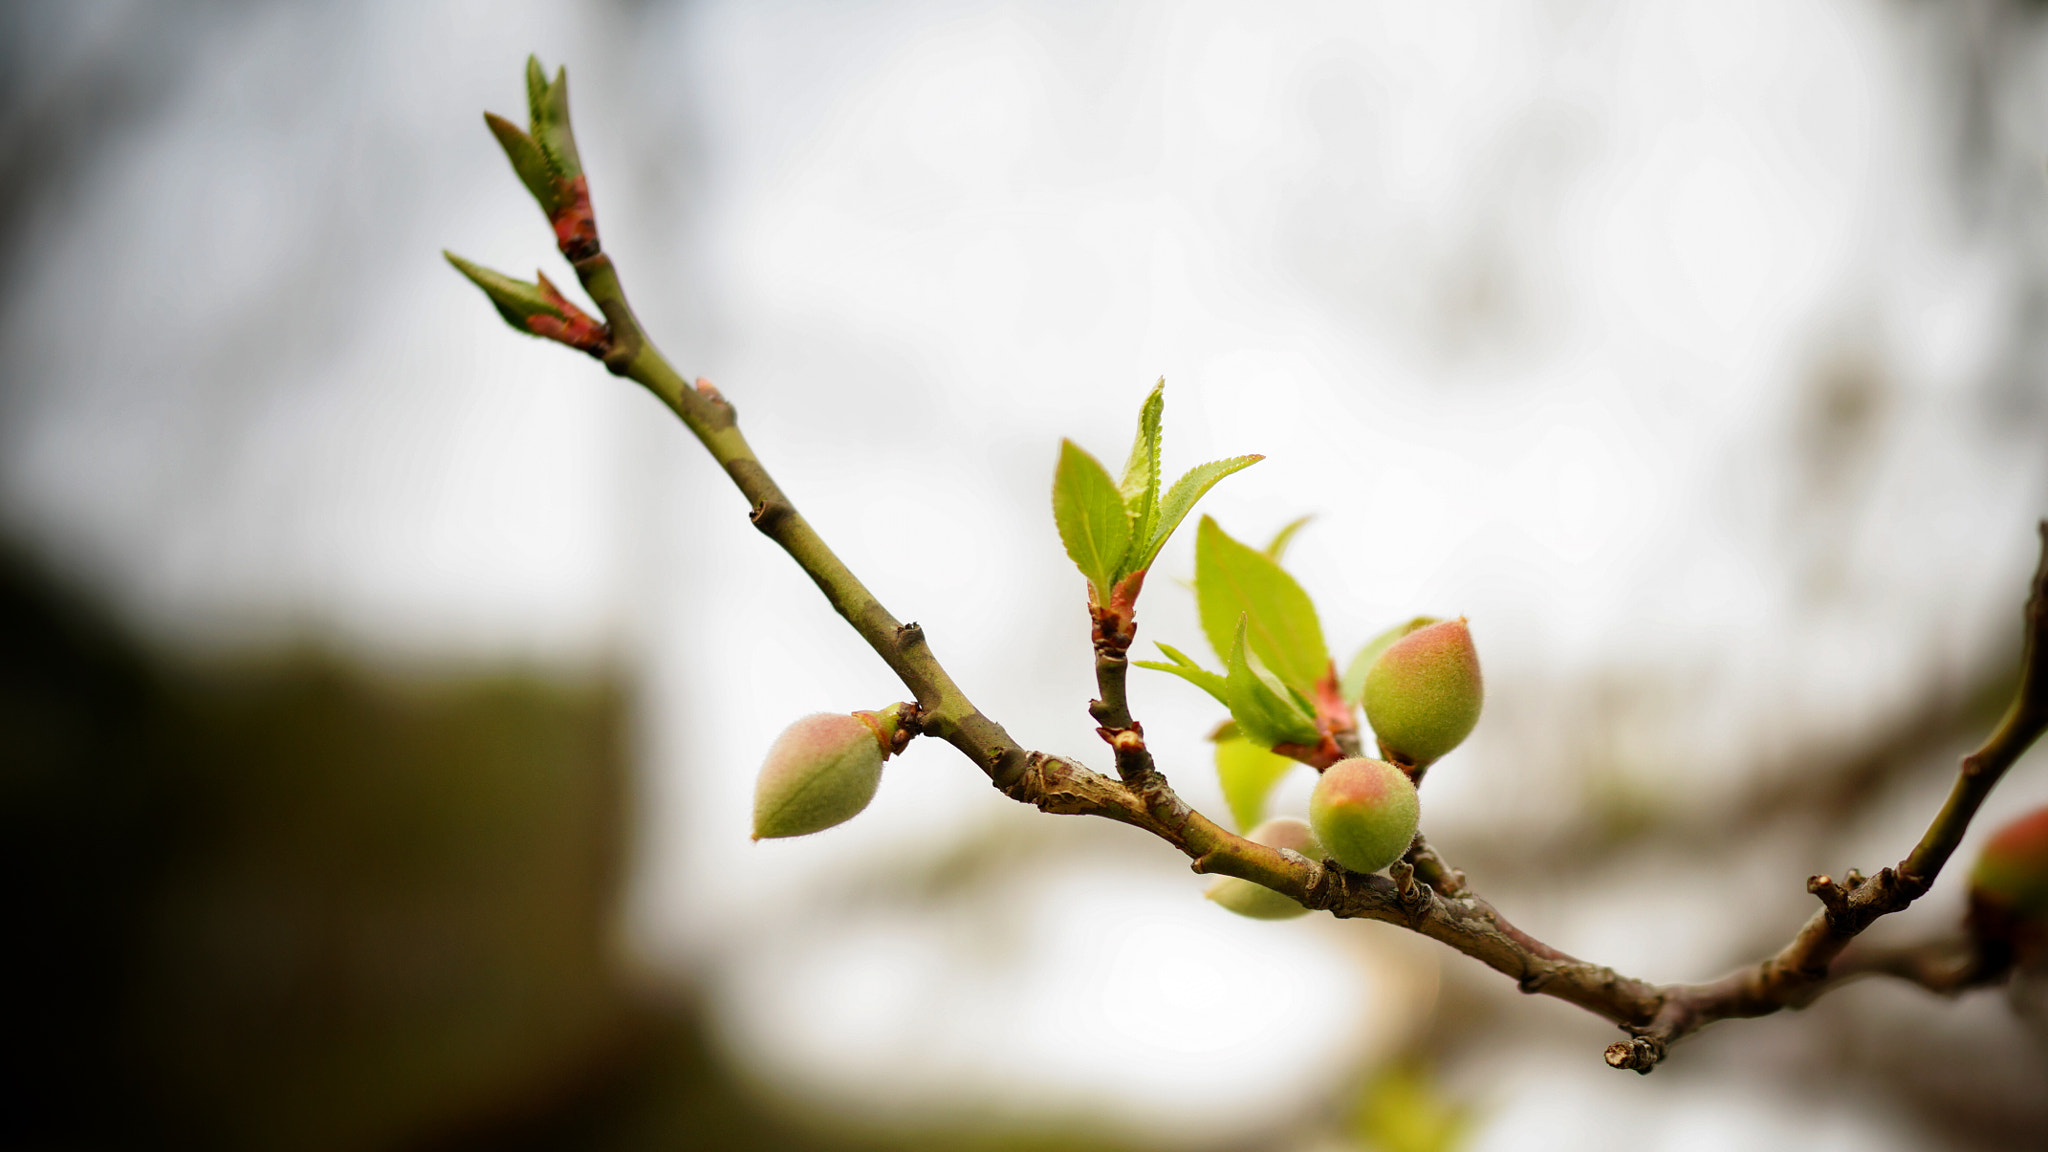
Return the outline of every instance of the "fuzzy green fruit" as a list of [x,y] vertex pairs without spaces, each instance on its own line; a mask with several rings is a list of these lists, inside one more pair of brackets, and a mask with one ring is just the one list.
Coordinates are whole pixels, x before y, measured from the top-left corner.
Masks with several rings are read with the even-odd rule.
[[[1290,897],[1255,882],[1236,877],[1220,877],[1205,891],[1205,897],[1227,910],[1250,918],[1264,920],[1284,920],[1304,915],[1308,910]],[[1250,831],[1246,837],[1257,843],[1278,849],[1291,850],[1311,860],[1321,859],[1322,850],[1308,824],[1296,818],[1282,817],[1266,821]]]
[[1969,923],[1981,938],[2014,947],[2024,959],[2048,953],[2048,807],[2042,807],[2004,826],[1986,843],[1971,874]]
[[1366,674],[1362,699],[1368,721],[1385,754],[1410,765],[1426,766],[1458,746],[1477,724],[1483,703],[1483,685],[1477,654],[1464,618],[1426,626],[1398,639],[1379,655]]
[[[865,809],[877,791],[888,733],[874,713],[856,714],[814,714],[798,720],[782,733],[771,747],[757,779],[752,838],[780,838],[810,834],[840,824]],[[894,729],[893,716],[885,727]],[[877,724],[863,717],[876,717]]]
[[1329,857],[1353,872],[1377,873],[1403,856],[1415,836],[1419,818],[1419,798],[1410,778],[1396,766],[1377,759],[1356,758],[1339,761],[1322,774],[1310,799],[1310,822],[1314,835]]

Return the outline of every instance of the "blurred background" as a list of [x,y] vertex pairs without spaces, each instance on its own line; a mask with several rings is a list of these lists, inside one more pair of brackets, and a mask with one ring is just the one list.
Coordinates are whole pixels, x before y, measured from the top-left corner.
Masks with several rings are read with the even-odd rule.
[[[1606,1069],[1607,1025],[1388,925],[1230,918],[1170,850],[1124,828],[1024,810],[942,746],[913,746],[859,821],[800,842],[748,843],[752,774],[773,736],[800,714],[882,706],[902,693],[791,564],[750,529],[738,494],[656,402],[575,355],[510,333],[438,251],[567,282],[545,226],[477,118],[486,108],[523,120],[522,60],[565,63],[601,228],[645,322],[680,369],[718,381],[786,490],[899,617],[918,620],[973,698],[1026,744],[1098,764],[1082,587],[1053,534],[1046,495],[1059,436],[1119,461],[1145,390],[1167,378],[1167,468],[1250,451],[1268,454],[1204,505],[1249,540],[1313,513],[1288,556],[1340,653],[1413,613],[1468,615],[1490,681],[1486,721],[1429,779],[1424,827],[1506,914],[1549,943],[1655,981],[1708,979],[1778,946],[1811,910],[1805,876],[1896,861],[2004,702],[2048,474],[2048,12],[2017,0],[1483,4],[410,2],[14,3],[0,8],[0,764],[10,915],[6,1146],[351,1149],[1390,1149],[2036,1148],[2048,1130],[2048,1046],[1994,990],[1946,1003],[1908,986],[1860,984],[1803,1012],[1711,1029],[1646,1080]],[[1177,679],[1134,673],[1134,707],[1182,795],[1222,813],[1205,737],[1220,710]],[[1200,651],[1186,534],[1160,560],[1139,635]],[[1906,941],[1954,930],[1963,892],[1958,869],[1873,936]],[[1963,848],[2048,795],[2038,751],[2001,786]],[[1311,780],[1298,769],[1276,807],[1299,812]]]

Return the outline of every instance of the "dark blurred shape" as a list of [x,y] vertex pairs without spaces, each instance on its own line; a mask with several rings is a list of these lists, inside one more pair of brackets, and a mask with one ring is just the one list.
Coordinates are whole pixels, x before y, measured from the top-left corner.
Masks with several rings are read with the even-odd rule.
[[155,653],[12,548],[0,546],[0,828],[8,895],[5,977],[11,996],[0,1146],[27,1149],[546,1149],[1119,1148],[1071,1131],[1024,1132],[969,1120],[835,1133],[846,1121],[752,1086],[712,1040],[688,994],[662,995],[626,979],[611,950],[629,813],[626,695],[615,675],[575,682],[513,671],[416,681],[375,673],[315,649],[207,666]]
[[619,1043],[629,1012],[606,955],[623,846],[625,699],[614,681],[569,685],[516,673],[421,685],[376,677],[314,650],[204,670],[156,658],[12,554],[0,569],[0,733],[4,733],[4,841],[14,906],[9,988],[35,991],[19,1005],[6,1123],[13,1146],[132,1146],[169,1139],[206,1147],[369,1148],[524,1097]]

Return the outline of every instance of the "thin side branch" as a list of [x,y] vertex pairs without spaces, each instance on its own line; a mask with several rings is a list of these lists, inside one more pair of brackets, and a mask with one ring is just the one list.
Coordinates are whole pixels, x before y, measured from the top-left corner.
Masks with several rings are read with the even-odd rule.
[[2014,959],[2010,948],[1987,944],[1972,937],[1963,936],[1901,947],[1865,948],[1860,945],[1845,952],[1834,965],[1826,981],[1816,986],[1795,1007],[1801,1007],[1834,988],[1871,976],[1887,976],[1912,983],[1940,996],[1954,996],[1968,990],[2000,983],[2011,972]]
[[2048,585],[2048,520],[2039,525],[2043,548],[2023,611],[2023,650],[2020,680],[2011,706],[1984,745],[1963,759],[1949,797],[1911,853],[1902,862],[1867,878],[1851,870],[1840,883],[1825,875],[1810,878],[1808,888],[1823,905],[1777,955],[1709,984],[1665,986],[1656,1016],[1647,1026],[1630,1029],[1634,1039],[1609,1046],[1605,1057],[1611,1066],[1647,1073],[1661,1061],[1672,1043],[1721,1019],[1761,1016],[1808,1003],[1827,988],[1835,961],[1852,940],[1882,916],[1904,909],[1929,889],[1990,791],[2048,724]]

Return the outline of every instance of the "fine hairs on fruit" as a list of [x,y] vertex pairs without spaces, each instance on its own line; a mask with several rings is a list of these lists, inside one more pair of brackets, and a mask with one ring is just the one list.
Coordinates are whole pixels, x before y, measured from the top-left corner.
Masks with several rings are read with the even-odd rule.
[[755,840],[808,835],[840,824],[865,809],[877,791],[883,761],[897,729],[896,707],[880,713],[814,714],[794,722],[772,744],[757,779],[752,836]]
[[1375,873],[1401,858],[1412,842],[1419,822],[1419,799],[1412,781],[1400,768],[1378,759],[1356,758],[1339,761],[1324,772],[1315,787],[1310,800],[1310,825],[1326,854],[1346,868],[1359,873]]
[[1470,734],[1479,719],[1484,694],[1479,662],[1466,621],[1460,618],[1423,627],[1396,640],[1382,652],[1367,671],[1361,696],[1367,719],[1385,754],[1412,766],[1427,766],[1456,747]]

